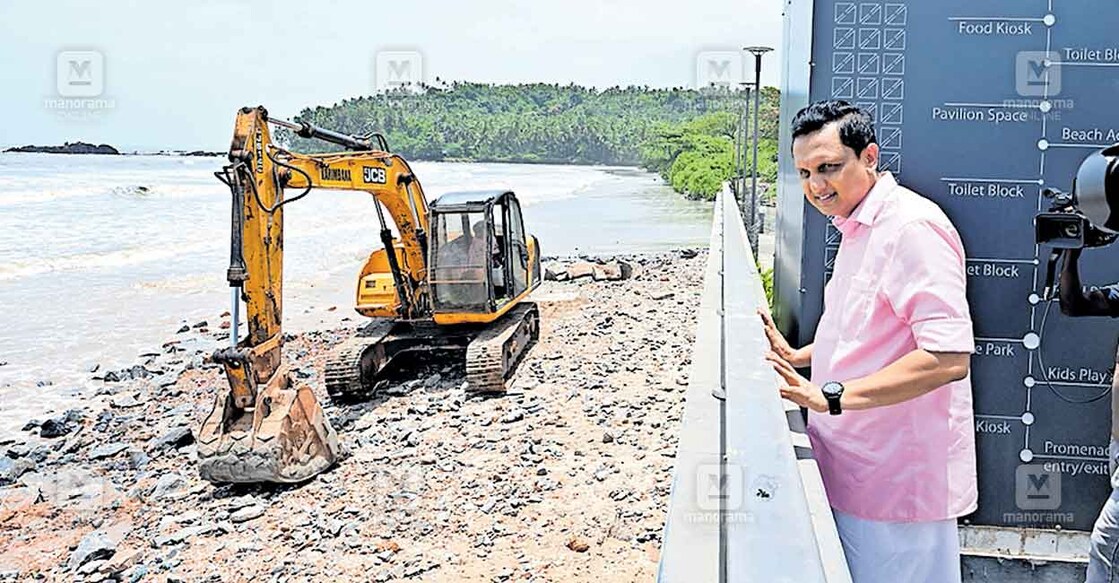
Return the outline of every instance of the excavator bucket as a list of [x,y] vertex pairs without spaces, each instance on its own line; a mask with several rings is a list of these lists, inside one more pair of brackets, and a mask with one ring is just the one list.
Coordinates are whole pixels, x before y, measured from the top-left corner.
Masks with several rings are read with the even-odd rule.
[[201,477],[212,482],[270,482],[295,483],[307,480],[332,466],[341,456],[341,449],[334,430],[327,420],[317,399],[309,386],[301,384],[293,388],[286,367],[272,376],[271,382],[261,391],[252,407],[240,408],[235,405],[233,390],[228,387],[217,396],[213,409],[204,421],[197,441]]

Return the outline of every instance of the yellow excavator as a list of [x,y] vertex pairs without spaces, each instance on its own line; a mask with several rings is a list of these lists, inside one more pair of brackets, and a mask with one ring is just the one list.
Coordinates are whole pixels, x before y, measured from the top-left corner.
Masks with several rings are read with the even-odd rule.
[[[341,455],[338,439],[311,387],[293,382],[282,356],[283,208],[317,189],[364,191],[374,198],[382,247],[373,251],[358,274],[355,310],[373,321],[329,353],[325,370],[326,389],[331,398],[345,400],[369,398],[385,385],[384,374],[398,357],[410,353],[463,354],[469,390],[500,393],[539,331],[539,310],[525,299],[541,282],[540,250],[536,237],[526,234],[517,197],[509,190],[447,193],[429,204],[417,177],[403,158],[391,152],[384,135],[352,136],[304,123],[270,119],[263,106],[239,110],[227,165],[217,175],[232,191],[231,257],[227,277],[232,293],[231,344],[215,353],[212,361],[223,365],[228,381],[197,434],[201,477],[212,482],[301,482],[332,466]],[[318,139],[343,147],[345,152],[301,155],[272,142],[269,125],[277,125],[300,137]],[[237,338],[242,301],[247,319],[247,337]],[[386,212],[396,226],[395,236],[385,219]],[[288,199],[287,189],[302,190]]]

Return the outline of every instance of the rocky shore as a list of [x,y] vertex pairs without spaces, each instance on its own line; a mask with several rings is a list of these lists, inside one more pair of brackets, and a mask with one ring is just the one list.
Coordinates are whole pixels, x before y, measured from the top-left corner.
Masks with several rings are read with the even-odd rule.
[[463,365],[417,361],[372,402],[331,404],[322,388],[323,360],[331,346],[353,334],[363,320],[355,315],[345,327],[289,336],[283,349],[297,381],[313,385],[350,455],[334,468],[302,485],[212,485],[199,479],[193,433],[225,378],[207,357],[212,346],[228,337],[228,317],[190,324],[127,370],[102,372],[102,394],[82,408],[28,422],[21,440],[0,445],[0,580],[105,581],[653,581],[669,492],[706,252],[686,250],[662,254],[549,262],[551,278],[534,294],[542,314],[542,336],[521,364],[507,395],[484,398],[465,392]]
[[8,148],[3,152],[34,153],[71,154],[89,154],[118,155],[121,153],[115,148],[107,144],[96,145],[78,141],[80,142],[67,142],[61,146],[40,146],[30,145],[19,147]]
[[139,152],[123,153],[113,146],[106,144],[96,145],[79,141],[79,142],[67,142],[60,146],[46,146],[30,145],[7,148],[2,152],[21,153],[79,154],[122,155],[147,155],[170,156],[203,157],[226,157],[227,152],[200,150],[161,150],[153,152]]

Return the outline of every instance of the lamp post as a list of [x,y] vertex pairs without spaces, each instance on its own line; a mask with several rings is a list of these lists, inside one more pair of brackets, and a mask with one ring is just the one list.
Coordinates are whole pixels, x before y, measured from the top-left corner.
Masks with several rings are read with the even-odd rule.
[[735,150],[736,184],[740,214],[745,214],[746,207],[745,188],[746,154],[747,126],[748,128],[751,92],[753,84],[749,82],[738,83],[746,93],[742,111],[740,115],[740,121],[737,134],[739,137],[737,146]]
[[753,253],[756,259],[758,251],[758,239],[757,208],[758,204],[757,193],[757,178],[758,156],[759,130],[758,124],[760,105],[762,56],[774,49],[770,47],[760,46],[750,46],[743,49],[753,54],[755,58],[755,75],[754,110],[752,175],[750,198],[750,209],[748,233]]

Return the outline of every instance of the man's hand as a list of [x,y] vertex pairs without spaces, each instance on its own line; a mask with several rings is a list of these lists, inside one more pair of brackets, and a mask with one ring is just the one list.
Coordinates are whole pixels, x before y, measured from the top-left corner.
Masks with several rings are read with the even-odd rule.
[[807,366],[808,364],[802,350],[793,349],[786,339],[777,328],[770,315],[767,311],[762,308],[758,308],[757,312],[763,322],[764,330],[772,351],[784,361],[798,367]]
[[766,360],[770,362],[776,372],[780,375],[782,383],[779,387],[781,396],[801,406],[817,412],[828,412],[828,404],[821,390],[814,384],[799,374],[792,365],[775,352],[771,351],[766,356]]

